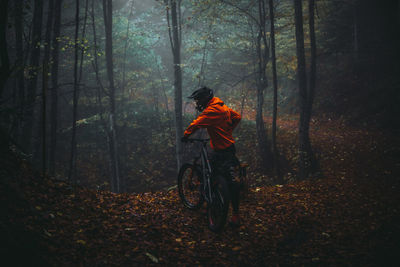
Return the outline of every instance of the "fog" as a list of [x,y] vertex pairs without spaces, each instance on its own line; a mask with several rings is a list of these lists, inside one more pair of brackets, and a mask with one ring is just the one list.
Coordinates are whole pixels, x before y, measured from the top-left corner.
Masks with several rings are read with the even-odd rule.
[[[271,150],[273,129],[277,120],[278,128],[274,130],[280,147],[280,158],[287,162],[279,179],[282,184],[292,181],[297,169],[297,149],[279,141],[285,133],[282,127],[286,123],[296,125],[290,131],[297,134],[299,119],[305,111],[311,118],[305,127],[316,121],[340,120],[350,125],[367,125],[387,129],[397,128],[398,124],[394,114],[398,114],[398,34],[390,25],[398,25],[398,15],[393,4],[380,4],[370,1],[364,5],[357,1],[316,1],[315,31],[310,31],[310,12],[304,3],[303,18],[306,93],[313,80],[312,62],[315,62],[315,88],[310,107],[304,110],[301,96],[303,88],[300,82],[295,17],[292,1],[274,1],[274,21],[271,22],[268,3],[260,10],[260,1],[220,0],[178,1],[173,5],[174,1],[106,1],[83,0],[79,1],[66,0],[58,7],[58,1],[43,1],[43,7],[36,1],[9,1],[6,16],[9,20],[2,27],[6,37],[2,44],[1,127],[11,139],[18,152],[40,172],[90,188],[97,188],[119,192],[139,192],[164,189],[174,186],[179,165],[192,157],[194,149],[177,141],[187,126],[198,114],[192,101],[186,97],[201,86],[207,86],[230,107],[242,114],[242,121],[235,133],[239,157],[244,162],[251,162],[250,170],[254,177],[263,176],[268,184],[278,183],[271,164],[265,164],[265,154]],[[374,23],[369,18],[371,12],[375,14]],[[270,30],[274,22],[274,41]],[[311,54],[313,45],[316,49],[316,55]],[[315,43],[310,39],[315,34]]]

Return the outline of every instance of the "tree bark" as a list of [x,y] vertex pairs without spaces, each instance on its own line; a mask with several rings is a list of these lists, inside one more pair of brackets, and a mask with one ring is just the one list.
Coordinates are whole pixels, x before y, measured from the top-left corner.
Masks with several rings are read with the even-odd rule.
[[268,82],[266,74],[266,68],[269,58],[269,47],[267,42],[266,29],[266,19],[265,4],[264,0],[259,0],[258,2],[259,20],[257,42],[258,68],[257,95],[256,124],[256,128],[260,154],[264,168],[267,169],[271,168],[272,164],[272,157],[270,145],[268,141],[263,114],[264,92],[268,85]]
[[294,0],[295,16],[296,42],[297,66],[297,76],[299,88],[299,102],[300,108],[299,131],[299,178],[304,179],[306,175],[306,145],[307,135],[305,127],[305,114],[307,98],[307,85],[305,60],[304,43],[303,19],[302,10],[302,0]]
[[[177,165],[178,169],[180,168],[182,159],[182,144],[180,140],[183,135],[182,105],[182,83],[181,60],[181,38],[182,34],[181,30],[180,7],[180,0],[178,0],[178,6],[176,0],[165,1],[167,8],[167,17],[169,33],[171,48],[172,48],[174,69],[174,84],[175,92],[174,90],[175,113],[176,145],[176,151]],[[170,27],[170,18],[172,22],[172,27]],[[171,16],[169,13],[169,9],[171,9]]]
[[[101,101],[101,91],[103,91],[104,93],[104,87],[99,75],[98,59],[97,40],[96,26],[95,19],[95,15],[94,2],[97,0],[92,0],[91,7],[92,28],[93,34],[93,39],[94,47],[93,45],[94,55],[94,60],[92,65],[95,72],[96,78],[96,80],[99,84],[101,88],[101,90],[100,92],[99,90],[100,103]],[[100,113],[102,117],[103,111]]]
[[118,155],[117,138],[115,126],[115,89],[114,85],[113,64],[112,41],[112,0],[103,0],[103,13],[105,26],[106,44],[106,50],[105,48],[106,57],[107,73],[109,81],[109,97],[110,105],[109,128],[108,135],[109,141],[110,159],[112,175],[111,188],[112,192],[120,192],[120,182],[118,160]]
[[14,19],[15,31],[15,38],[16,46],[15,53],[16,77],[16,93],[18,101],[17,106],[18,104],[18,114],[16,120],[16,140],[18,140],[21,135],[21,123],[23,120],[23,111],[25,99],[25,95],[24,70],[25,66],[24,61],[23,36],[23,4],[22,0],[15,0],[14,3],[15,15]]
[[98,81],[99,87],[97,87],[96,103],[97,101],[98,112],[100,116],[100,119],[104,132],[108,134],[107,125],[104,116],[105,111],[103,106],[102,101],[103,94],[105,91],[104,87],[99,75],[98,58],[97,41],[97,37],[95,19],[94,2],[97,0],[92,0],[91,5],[91,13],[92,25],[93,39],[94,47],[93,45],[94,54],[94,60],[92,64],[95,73],[97,83]]
[[54,176],[55,172],[55,167],[57,147],[57,139],[58,117],[58,80],[59,58],[59,44],[61,28],[61,10],[62,0],[56,0],[54,8],[54,21],[52,41],[52,48],[53,46],[52,54],[51,77],[52,83],[51,96],[50,119],[50,140],[49,163],[49,174]]
[[307,104],[307,125],[309,126],[310,121],[311,119],[312,111],[312,107],[314,99],[314,95],[316,80],[316,44],[314,16],[314,0],[309,0],[309,21],[310,43],[311,56],[310,61],[310,73],[308,93]]
[[37,81],[39,69],[41,35],[42,31],[43,5],[43,0],[35,0],[34,3],[33,26],[31,46],[30,65],[29,78],[27,88],[27,101],[25,105],[24,125],[23,130],[22,146],[27,153],[31,153],[31,148],[32,134],[34,122],[34,108],[36,100]]
[[133,12],[133,7],[134,2],[132,0],[131,5],[130,12],[128,17],[126,33],[126,40],[124,46],[124,55],[122,65],[122,89],[121,87],[122,94],[125,90],[126,82],[126,66],[127,50],[129,42],[130,23],[130,17],[132,16]]
[[306,129],[307,135],[307,142],[306,142],[310,168],[310,172],[313,173],[319,170],[319,164],[314,154],[309,136],[309,129],[312,113],[312,108],[314,100],[316,81],[316,77],[317,73],[316,66],[317,57],[316,44],[315,23],[314,21],[315,17],[314,13],[315,7],[315,0],[309,0],[309,21],[310,43],[310,50],[311,50],[309,78],[309,83],[307,95]]
[[8,0],[2,0],[0,6],[1,10],[0,11],[0,58],[1,62],[0,73],[0,103],[2,103],[2,97],[5,85],[8,79],[10,73],[9,58],[7,47],[7,36],[6,32],[7,32],[8,10]]
[[43,79],[42,86],[42,106],[41,131],[40,131],[42,135],[41,140],[41,151],[42,159],[41,157],[42,169],[42,174],[46,176],[46,165],[47,161],[46,144],[47,140],[46,137],[47,114],[46,104],[47,106],[47,101],[48,79],[48,65],[44,62],[43,61],[42,70],[42,81]]
[[[84,19],[82,32],[81,37],[82,42],[85,40],[86,36],[87,17],[88,15],[88,6],[89,0],[86,0],[85,3]],[[83,62],[84,52],[85,49],[82,45],[81,47],[80,64],[79,69],[78,84],[80,84],[82,79]]]
[[[353,8],[353,51],[354,65],[357,66],[359,57],[359,50],[358,33],[359,29],[358,28],[358,17],[357,8],[356,4]],[[400,1],[399,4],[400,6]]]
[[74,183],[76,182],[76,177],[75,173],[76,167],[76,128],[77,112],[79,96],[78,71],[78,55],[79,45],[78,41],[79,29],[79,0],[74,1],[76,5],[75,14],[75,36],[74,40],[75,44],[74,55],[74,80],[73,103],[73,110],[72,123],[71,146],[69,166],[68,179]]
[[[300,108],[299,131],[299,179],[305,179],[310,174],[313,164],[314,166],[313,159],[314,158],[309,137],[309,124],[311,115],[311,111],[315,79],[315,55],[313,60],[312,58],[310,76],[314,81],[310,80],[311,87],[307,87],[307,80],[305,56],[304,45],[303,17],[302,12],[302,0],[294,0],[295,16],[296,38],[297,69],[297,77],[299,85],[299,100]],[[312,25],[309,29],[313,31],[313,18],[310,18],[310,27]],[[311,37],[312,33],[310,32],[311,41],[314,40],[314,46],[315,44],[315,38]],[[315,46],[311,51],[315,53]],[[313,12],[309,14],[313,16]]]
[[46,114],[47,112],[47,101],[48,79],[48,74],[50,57],[51,39],[51,34],[53,25],[54,11],[54,0],[49,0],[48,5],[48,13],[46,25],[45,42],[44,44],[45,46],[43,61],[42,66],[42,100],[41,115],[42,113],[41,124],[42,126],[39,131],[39,136],[41,136],[41,139],[38,143],[42,145],[41,153],[42,157],[41,156],[42,164],[42,173],[44,174],[46,173],[47,157],[46,144],[47,126],[46,128],[47,122]]
[[277,177],[277,182],[282,184],[283,178],[280,170],[279,161],[279,153],[277,147],[276,137],[277,123],[277,97],[278,99],[277,92],[278,88],[277,79],[276,61],[275,46],[275,35],[274,12],[274,5],[273,0],[269,0],[269,11],[271,27],[270,33],[271,43],[271,53],[273,84],[273,107],[272,130],[272,135],[271,139],[272,143],[273,165],[275,173]]

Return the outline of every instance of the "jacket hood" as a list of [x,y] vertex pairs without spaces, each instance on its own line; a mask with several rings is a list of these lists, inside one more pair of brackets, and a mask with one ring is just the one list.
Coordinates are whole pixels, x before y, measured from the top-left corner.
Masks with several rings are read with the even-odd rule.
[[217,97],[213,97],[209,102],[207,106],[220,105],[224,105],[224,103],[221,99]]

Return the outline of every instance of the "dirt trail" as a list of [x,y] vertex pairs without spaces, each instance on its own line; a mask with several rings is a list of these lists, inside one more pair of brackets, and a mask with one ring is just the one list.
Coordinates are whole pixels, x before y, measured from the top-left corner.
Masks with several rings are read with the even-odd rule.
[[[21,168],[10,187],[2,184],[1,190],[3,202],[7,204],[10,211],[3,224],[5,228],[14,225],[29,237],[38,249],[30,251],[36,260],[59,266],[83,265],[92,266],[177,265],[249,265],[253,266],[286,265],[335,265],[386,266],[396,260],[400,240],[399,191],[399,162],[396,137],[377,132],[354,129],[337,122],[314,122],[311,129],[311,139],[321,162],[324,177],[280,186],[267,186],[253,187],[248,197],[242,202],[241,209],[244,224],[239,228],[228,227],[220,234],[214,234],[207,229],[205,215],[200,212],[189,211],[184,208],[175,191],[138,194],[115,194],[107,192],[98,192],[79,188],[74,189],[65,183],[52,180],[40,180],[32,174],[27,166]],[[296,136],[292,121],[288,123],[280,137],[280,142],[287,150],[295,148]],[[13,249],[31,249],[17,242]],[[11,198],[12,192],[24,192],[21,196]]]

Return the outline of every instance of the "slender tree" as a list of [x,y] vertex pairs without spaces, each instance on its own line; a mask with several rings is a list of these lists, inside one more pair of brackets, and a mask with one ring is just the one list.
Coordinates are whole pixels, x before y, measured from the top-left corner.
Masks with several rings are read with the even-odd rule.
[[294,0],[295,16],[296,38],[297,69],[297,77],[299,85],[299,101],[300,107],[299,130],[299,178],[304,179],[309,175],[315,165],[315,161],[309,137],[309,125],[311,116],[312,102],[314,93],[315,79],[315,50],[314,15],[314,4],[313,0],[310,0],[309,8],[313,8],[310,14],[310,41],[314,43],[314,44],[311,44],[311,52],[312,56],[311,63],[310,80],[307,84],[306,63],[305,59],[304,38],[303,23],[302,4],[302,0]]
[[108,136],[109,142],[110,158],[112,175],[111,188],[112,192],[120,192],[120,182],[118,160],[118,156],[117,137],[115,125],[115,94],[114,77],[113,68],[112,33],[112,14],[113,10],[112,5],[112,0],[103,0],[103,14],[105,27],[106,47],[105,51],[106,55],[106,60],[107,72],[109,83],[109,101],[110,105],[109,126]]
[[59,45],[61,29],[61,19],[62,11],[61,13],[62,0],[56,0],[54,7],[54,20],[52,42],[52,52],[51,79],[52,83],[51,94],[50,121],[50,130],[49,163],[49,174],[54,175],[55,171],[55,167],[57,147],[57,139],[58,117],[58,80],[59,58]]
[[6,33],[7,29],[8,13],[8,0],[2,0],[0,6],[0,58],[1,62],[0,69],[0,104],[1,102],[2,96],[5,84],[6,83],[10,73],[10,69],[9,58],[7,47],[7,37]]
[[23,110],[25,98],[25,94],[24,63],[24,54],[25,52],[23,46],[23,0],[15,0],[14,3],[15,16],[14,17],[15,41],[16,45],[15,50],[16,82],[16,92],[18,101],[17,106],[18,104],[18,114],[16,124],[16,132],[17,140],[21,133],[21,123],[23,120]]
[[283,180],[282,175],[280,171],[279,164],[279,153],[277,147],[276,137],[277,123],[277,99],[278,97],[277,92],[278,88],[277,77],[276,63],[275,42],[275,33],[274,10],[274,0],[269,0],[269,11],[270,23],[271,53],[272,70],[273,90],[273,108],[272,129],[271,140],[272,144],[273,162],[274,169],[277,176],[277,182],[282,184]]
[[316,80],[316,61],[317,57],[316,52],[316,44],[315,25],[315,21],[314,23],[315,18],[314,14],[315,4],[314,0],[309,0],[309,7],[308,5],[309,13],[309,21],[310,43],[310,48],[311,52],[310,63],[310,71],[309,86],[307,102],[307,125],[309,125],[311,119],[312,111],[312,107],[314,99],[314,95]]
[[[41,153],[41,158],[37,156],[37,160],[41,159],[42,167],[42,171],[44,175],[46,173],[47,153],[46,149],[47,121],[46,115],[47,111],[47,103],[48,77],[49,67],[50,61],[51,35],[52,31],[54,14],[54,0],[49,0],[48,5],[48,12],[47,16],[45,36],[44,43],[44,53],[42,65],[42,94],[41,117],[40,123],[41,127],[38,127],[38,135],[40,139],[37,143],[37,148],[35,149],[37,154]],[[39,147],[41,144],[41,150]]]
[[315,7],[315,0],[308,0],[309,22],[310,44],[310,66],[308,87],[307,98],[307,104],[305,124],[308,139],[306,141],[310,169],[310,173],[316,172],[320,169],[319,164],[316,158],[312,148],[311,142],[309,138],[309,127],[311,119],[312,113],[312,108],[314,100],[315,92],[317,71],[316,67],[317,57],[316,38],[315,29],[315,17],[314,13]]
[[76,129],[77,111],[78,107],[79,89],[78,65],[79,43],[78,39],[79,35],[79,13],[80,9],[79,4],[80,0],[75,0],[75,31],[74,46],[75,44],[74,53],[74,77],[73,106],[72,127],[71,146],[68,176],[69,180],[75,182],[76,157]]
[[27,100],[25,105],[23,133],[22,141],[23,147],[29,154],[31,151],[31,145],[32,133],[34,122],[34,108],[36,100],[37,88],[37,81],[39,69],[39,65],[40,55],[41,51],[40,48],[42,29],[43,7],[43,0],[34,0],[34,10],[32,22],[33,28],[32,32],[30,60],[30,65],[29,78],[27,86]]
[[122,93],[125,91],[126,81],[126,63],[127,53],[129,42],[130,23],[130,20],[133,14],[134,1],[132,0],[130,10],[127,21],[127,25],[126,32],[124,48],[124,55],[122,65],[122,85],[121,89]]
[[[93,49],[94,59],[92,65],[93,68],[95,72],[96,80],[100,86],[101,88],[101,90],[99,90],[99,96],[100,96],[102,91],[104,91],[104,87],[99,75],[98,58],[98,52],[97,35],[95,19],[95,10],[94,6],[95,0],[92,0],[91,7],[91,18],[92,24],[93,40],[94,46],[93,44]],[[100,112],[101,116],[105,112]],[[100,99],[101,101],[101,96]]]
[[[205,71],[207,63],[207,57],[208,51],[207,47],[208,43],[208,39],[207,37],[204,41],[202,58],[200,70],[200,72],[198,75],[198,86],[201,86],[203,83],[204,85],[205,75]],[[211,32],[212,23],[209,27],[209,32]]]
[[[83,60],[84,53],[83,40],[85,39],[87,18],[88,10],[88,0],[85,1],[85,8],[82,32],[79,39],[79,23],[80,19],[79,15],[80,13],[79,0],[76,0],[76,14],[75,19],[76,23],[75,28],[75,46],[74,53],[75,57],[74,66],[74,82],[73,105],[73,114],[72,129],[71,152],[70,160],[69,179],[75,180],[76,170],[76,164],[77,152],[76,145],[77,147],[76,138],[76,122],[78,115],[78,106],[80,90],[81,78],[82,80]],[[79,52],[81,53],[79,60]],[[79,62],[79,68],[77,67]]]
[[258,67],[257,86],[257,101],[256,126],[259,148],[261,157],[264,167],[268,169],[272,166],[272,157],[271,148],[267,136],[264,119],[263,118],[264,92],[268,85],[268,81],[266,73],[266,67],[269,60],[269,46],[267,41],[266,18],[266,8],[264,0],[258,0],[258,9],[259,17],[258,34],[256,43]]
[[[83,44],[83,42],[86,38],[86,32],[88,13],[88,8],[89,0],[86,0],[85,3],[84,17],[82,31],[81,36],[82,44]],[[81,52],[80,59],[79,71],[78,80],[78,84],[80,84],[82,79],[83,63],[84,60],[83,60],[85,48],[84,46],[85,45],[81,45],[80,54]]]
[[[181,18],[181,0],[165,0],[166,8],[166,13],[168,25],[168,30],[171,47],[173,56],[174,72],[174,85],[175,91],[174,95],[175,109],[175,118],[176,140],[176,154],[178,170],[181,164],[182,152],[182,145],[180,141],[183,134],[182,106],[182,82],[181,59],[181,43],[182,39]],[[172,28],[171,25],[170,20],[172,23]]]
[[92,24],[93,42],[94,44],[93,49],[94,59],[92,63],[92,66],[95,73],[97,83],[99,84],[96,91],[96,102],[98,111],[97,111],[100,117],[101,126],[102,126],[104,131],[108,134],[107,125],[106,121],[104,117],[105,111],[102,101],[103,96],[105,93],[105,89],[99,75],[98,58],[97,34],[96,28],[95,17],[95,11],[94,4],[96,0],[92,0],[91,5],[91,18]]
[[39,144],[41,143],[41,152],[42,158],[41,157],[42,168],[42,172],[44,176],[46,173],[47,156],[46,145],[47,140],[46,136],[47,115],[47,101],[48,79],[48,66],[47,64],[43,62],[42,67],[42,99],[41,116],[42,114],[41,121],[41,127],[39,127],[41,135],[41,142],[38,142]]
[[102,104],[102,97],[104,92],[105,94],[105,90],[103,84],[103,83],[100,78],[99,72],[98,59],[98,54],[97,35],[95,19],[95,11],[94,4],[96,0],[92,0],[91,5],[91,19],[92,23],[93,41],[94,44],[93,49],[94,59],[92,65],[93,69],[95,72],[96,80],[99,85],[97,88],[97,97],[96,99],[98,107],[98,111],[100,116],[100,120],[102,125],[105,132],[107,132],[107,128],[106,123],[104,117],[105,110]]
[[[271,169],[273,166],[273,155],[270,142],[269,142],[264,120],[263,116],[264,96],[265,91],[268,86],[268,78],[266,72],[267,65],[270,59],[270,48],[267,35],[267,4],[266,0],[258,0],[253,3],[257,5],[258,18],[251,13],[251,8],[254,4],[249,4],[244,7],[240,6],[237,2],[233,1],[219,0],[220,2],[233,7],[246,16],[248,19],[253,37],[257,57],[255,60],[254,70],[256,74],[257,93],[256,112],[256,128],[259,151],[260,158],[265,169]],[[255,25],[258,32],[256,35],[253,30],[253,26]]]

